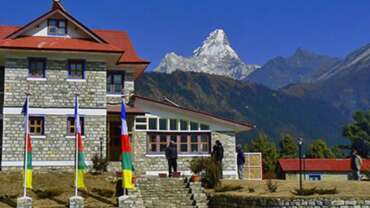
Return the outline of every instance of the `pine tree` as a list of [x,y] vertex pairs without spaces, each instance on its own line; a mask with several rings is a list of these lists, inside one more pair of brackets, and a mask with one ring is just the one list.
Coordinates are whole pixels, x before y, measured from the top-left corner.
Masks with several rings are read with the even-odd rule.
[[331,150],[323,139],[317,139],[313,142],[315,143],[310,144],[309,147],[307,156],[310,158],[333,158],[335,157]]
[[285,158],[294,158],[298,157],[298,146],[297,142],[291,135],[287,134],[283,135],[279,143],[280,151],[280,157]]
[[267,135],[265,134],[259,134],[257,138],[253,139],[249,145],[249,150],[252,152],[262,152],[263,166],[264,173],[267,173],[276,172],[277,162],[279,155],[275,143],[271,142]]

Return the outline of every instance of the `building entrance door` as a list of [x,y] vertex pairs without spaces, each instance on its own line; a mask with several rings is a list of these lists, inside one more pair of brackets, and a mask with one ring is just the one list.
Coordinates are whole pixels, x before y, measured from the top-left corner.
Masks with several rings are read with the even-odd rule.
[[109,130],[109,157],[110,161],[120,161],[121,159],[121,139],[120,141],[121,133],[121,123],[118,121],[110,121]]

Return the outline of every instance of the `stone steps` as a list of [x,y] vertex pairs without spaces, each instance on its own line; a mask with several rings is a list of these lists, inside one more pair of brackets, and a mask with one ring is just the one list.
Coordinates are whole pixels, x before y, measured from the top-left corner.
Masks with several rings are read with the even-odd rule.
[[189,188],[186,185],[183,178],[165,178],[149,177],[139,178],[139,186],[141,193],[142,198],[144,202],[144,206],[147,208],[196,208],[194,200]]

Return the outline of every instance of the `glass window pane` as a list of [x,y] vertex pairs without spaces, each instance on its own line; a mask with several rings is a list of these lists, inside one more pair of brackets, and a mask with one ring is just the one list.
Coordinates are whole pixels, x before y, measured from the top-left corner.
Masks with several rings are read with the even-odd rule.
[[138,125],[137,123],[136,128],[138,130],[146,130],[146,125]]
[[107,79],[107,84],[112,84],[112,75],[109,73],[108,72]]
[[59,27],[61,28],[65,28],[66,25],[65,20],[59,20]]
[[180,123],[180,129],[183,130],[188,130],[188,122],[184,120],[181,120]]
[[152,130],[157,130],[157,118],[149,118],[149,129]]
[[200,129],[203,130],[209,130],[210,129],[208,125],[202,124],[200,124]]
[[155,144],[151,144],[150,147],[150,151],[152,152],[156,152],[157,150],[156,149],[157,145]]
[[49,20],[49,26],[57,26],[57,21],[55,20]]
[[207,142],[208,142],[208,135],[202,134],[200,137],[202,143]]
[[199,124],[195,122],[190,122],[190,129],[193,130],[199,130]]
[[159,119],[159,126],[160,130],[167,130],[167,119]]
[[160,152],[164,152],[167,146],[167,144],[160,144]]
[[207,144],[202,144],[202,152],[209,152],[209,145]]
[[175,119],[170,119],[170,130],[177,130],[177,120]]
[[150,138],[150,143],[156,143],[157,138],[156,135],[151,135]]
[[191,144],[191,152],[198,152],[198,144]]
[[184,134],[182,135],[181,136],[180,142],[183,143],[187,143],[187,135]]
[[136,122],[145,123],[146,121],[146,117],[136,117]]
[[197,143],[198,141],[198,136],[196,135],[191,135],[191,143]]
[[165,135],[161,135],[160,138],[160,143],[166,143],[167,146],[167,136]]
[[122,75],[120,74],[115,74],[113,77],[113,83],[116,84],[122,84]]
[[170,138],[170,140],[176,143],[177,143],[177,135],[171,135]]
[[188,152],[188,144],[181,144],[180,147],[180,151],[183,152]]

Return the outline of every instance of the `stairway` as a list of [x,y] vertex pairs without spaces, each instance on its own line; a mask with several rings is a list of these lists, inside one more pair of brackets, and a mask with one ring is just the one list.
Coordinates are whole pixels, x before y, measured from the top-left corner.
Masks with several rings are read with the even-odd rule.
[[[147,208],[207,208],[207,196],[203,193],[201,188],[197,187],[193,188],[194,186],[187,182],[187,180],[183,178],[170,178],[148,177],[139,178],[138,185],[141,192],[141,196],[144,202],[144,206]],[[194,190],[197,193],[193,193]]]

